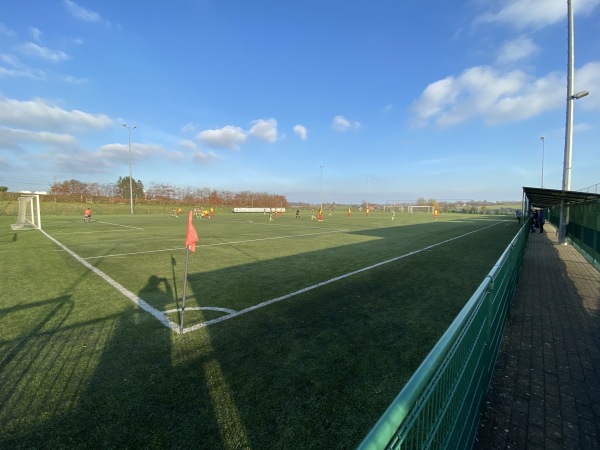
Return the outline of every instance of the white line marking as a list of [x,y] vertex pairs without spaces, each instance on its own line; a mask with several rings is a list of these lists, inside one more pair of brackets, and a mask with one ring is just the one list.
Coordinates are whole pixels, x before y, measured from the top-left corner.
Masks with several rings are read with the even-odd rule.
[[130,226],[119,224],[101,221],[95,220],[91,221],[94,222],[100,223],[117,226],[134,229],[143,231],[144,229],[142,228]]
[[[236,244],[272,240],[283,239],[301,237],[318,235],[336,233],[348,231],[349,230],[336,230],[332,231],[328,231],[316,233],[299,234],[295,235],[279,236],[267,238],[249,239],[247,240],[224,242],[209,244],[197,244],[196,248],[203,248]],[[86,257],[85,260],[105,258],[114,257],[153,253],[181,250],[185,250],[185,246],[175,248],[149,251],[114,254],[107,255]]]
[[152,307],[142,299],[118,283],[103,272],[87,262],[61,243],[44,231],[40,229],[43,234],[82,264],[87,268],[99,276],[119,291],[119,292],[132,301],[141,308],[149,313],[165,326],[178,333],[180,332],[179,326],[168,319],[165,314],[164,314]]
[[222,322],[272,304],[315,289],[343,279],[387,264],[422,252],[431,250],[433,248],[483,230],[502,223],[498,222],[491,225],[446,240],[403,255],[362,268],[307,287],[296,291],[258,304],[218,318],[214,319],[183,329],[184,334],[188,332],[203,328],[216,323]]
[[[226,308],[210,307],[202,307],[198,309],[209,309],[221,311],[228,313],[227,315],[214,319],[180,330],[179,325],[169,320],[165,314],[152,307],[142,299],[117,282],[100,270],[90,264],[82,258],[44,231],[40,229],[43,234],[87,268],[99,276],[115,288],[122,294],[144,310],[150,314],[166,327],[179,334],[183,334],[242,315],[255,310],[315,289],[343,279],[381,266],[426,251],[431,250],[433,248],[491,227],[503,222],[498,222],[491,225],[446,240],[400,256],[365,267],[313,285],[296,291],[252,306],[238,311],[232,310]],[[168,310],[167,312],[174,312],[179,310]],[[188,308],[194,310],[198,308]]]
[[124,256],[139,255],[144,254],[157,253],[171,251],[176,251],[185,250],[185,246],[183,247],[179,247],[167,249],[158,250],[154,250],[139,252],[123,253],[119,254],[115,254],[96,256],[87,257],[82,259],[86,260],[95,259],[100,259],[104,258]]
[[[236,310],[231,309],[227,308],[215,307],[186,307],[185,311],[196,310],[212,310],[219,311],[231,314],[236,312]],[[180,312],[182,308],[176,308],[178,309],[173,309],[165,311],[163,312],[166,314],[174,313],[176,312]]]

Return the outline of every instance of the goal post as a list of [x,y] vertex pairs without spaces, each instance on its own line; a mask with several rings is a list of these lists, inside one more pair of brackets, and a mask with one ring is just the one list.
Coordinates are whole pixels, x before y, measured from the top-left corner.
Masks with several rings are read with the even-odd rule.
[[408,213],[433,213],[434,208],[432,207],[434,206],[418,205],[411,205],[410,204]]
[[41,217],[40,210],[39,195],[35,194],[36,195],[24,195],[18,197],[18,213],[17,222],[11,225],[11,230],[36,229],[34,228],[41,229]]

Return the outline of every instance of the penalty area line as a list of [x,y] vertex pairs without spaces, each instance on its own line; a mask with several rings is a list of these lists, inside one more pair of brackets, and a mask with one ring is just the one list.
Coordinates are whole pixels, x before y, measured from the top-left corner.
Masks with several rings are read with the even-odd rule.
[[319,288],[338,281],[382,266],[408,257],[417,254],[427,251],[442,245],[497,225],[503,222],[498,222],[487,226],[428,246],[378,263],[359,269],[304,288],[276,298],[268,300],[244,309],[186,328],[182,329],[183,334],[234,318],[253,311],[315,289]]

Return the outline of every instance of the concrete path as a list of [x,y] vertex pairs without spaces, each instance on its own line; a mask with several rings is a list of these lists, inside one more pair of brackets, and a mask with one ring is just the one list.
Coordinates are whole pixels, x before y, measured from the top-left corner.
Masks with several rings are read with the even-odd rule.
[[536,233],[529,236],[519,281],[475,443],[474,449],[600,449],[600,272],[571,245],[558,245],[555,228],[546,226],[544,234]]

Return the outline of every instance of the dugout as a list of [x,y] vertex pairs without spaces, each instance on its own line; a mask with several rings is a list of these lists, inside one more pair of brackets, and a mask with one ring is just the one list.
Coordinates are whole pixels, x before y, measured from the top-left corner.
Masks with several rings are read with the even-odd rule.
[[600,194],[576,191],[567,191],[528,187],[523,187],[524,196],[530,208],[541,208],[547,210],[546,217],[558,230],[559,226],[561,202],[568,208],[565,219],[566,227],[566,239],[571,243],[600,270]]

